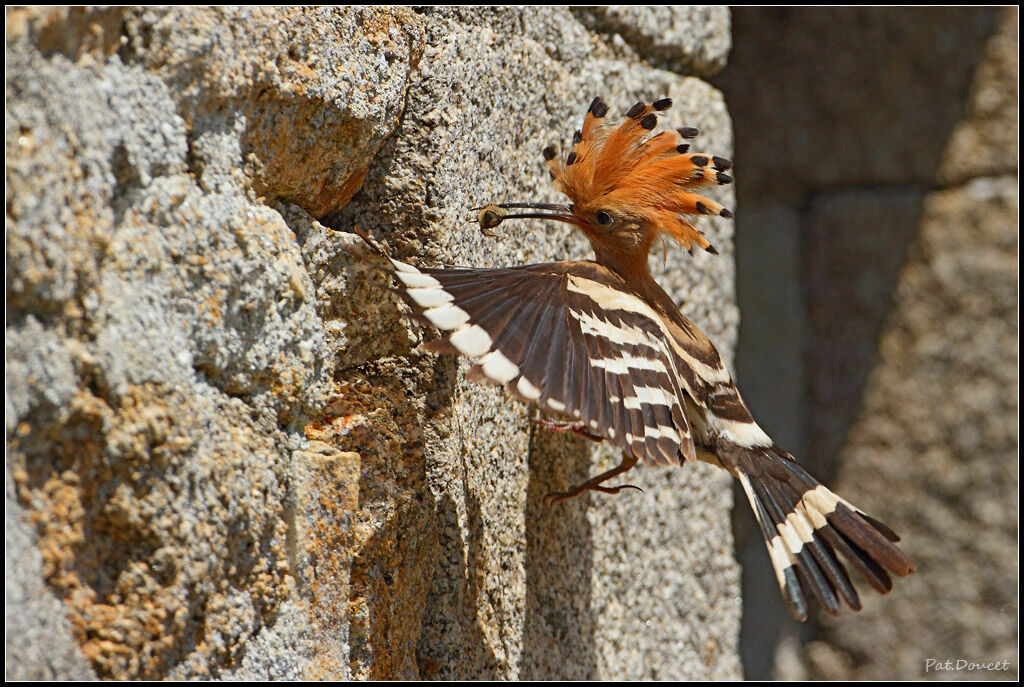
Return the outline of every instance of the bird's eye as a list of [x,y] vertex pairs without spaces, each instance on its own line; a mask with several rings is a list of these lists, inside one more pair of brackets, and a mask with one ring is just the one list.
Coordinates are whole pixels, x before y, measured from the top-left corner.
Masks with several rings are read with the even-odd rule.
[[612,219],[611,215],[607,212],[602,210],[597,212],[595,218],[598,224],[603,226],[607,226],[611,224]]

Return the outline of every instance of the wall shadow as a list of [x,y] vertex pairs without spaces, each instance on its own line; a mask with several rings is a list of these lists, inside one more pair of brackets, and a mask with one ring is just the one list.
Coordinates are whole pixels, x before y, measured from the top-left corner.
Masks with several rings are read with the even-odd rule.
[[589,478],[590,446],[587,440],[555,434],[535,427],[531,431],[526,521],[526,608],[520,680],[597,680],[597,661],[594,645],[597,620],[591,606],[591,579],[593,572],[593,546],[591,528],[587,517],[588,497],[582,496],[549,506],[544,504],[544,496],[553,491],[584,482]]
[[[896,279],[916,236],[924,198],[936,185],[936,173],[953,127],[963,116],[972,77],[997,20],[997,8],[741,8],[733,8],[733,51],[727,68],[713,81],[724,93],[734,120],[737,196],[737,288],[741,317],[736,374],[745,398],[764,428],[826,482],[835,474],[835,460],[856,415],[867,375],[875,360],[877,339],[891,308]],[[778,644],[783,637],[812,638],[814,626],[797,626],[783,611],[767,555],[743,496],[733,521],[738,555],[743,565],[744,611],[740,645],[747,679],[772,679]]]

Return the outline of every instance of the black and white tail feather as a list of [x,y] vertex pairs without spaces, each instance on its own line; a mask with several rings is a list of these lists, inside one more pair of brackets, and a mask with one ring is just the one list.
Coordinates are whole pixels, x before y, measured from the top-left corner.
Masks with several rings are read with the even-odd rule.
[[887,527],[843,500],[810,476],[789,454],[777,448],[752,419],[711,342],[678,311],[659,286],[638,295],[613,272],[594,262],[562,262],[503,269],[456,269],[418,268],[391,258],[361,231],[355,232],[389,263],[399,293],[417,319],[448,334],[427,346],[433,351],[477,357],[471,373],[480,380],[500,385],[515,398],[573,417],[589,434],[615,443],[625,454],[651,465],[679,465],[694,457],[726,469],[740,481],[758,521],[786,603],[795,619],[807,619],[809,594],[831,615],[839,614],[841,601],[858,611],[862,604],[842,560],[872,587],[884,594],[892,589],[891,575],[905,576],[915,569],[908,557],[893,543],[900,539]]
[[835,494],[815,479],[787,453],[775,446],[748,447],[722,442],[718,448],[719,459],[739,480],[753,509],[767,547],[785,600],[792,615],[800,621],[807,618],[807,593],[813,595],[828,614],[839,615],[841,600],[854,610],[861,610],[860,598],[839,556],[878,592],[887,593],[893,588],[890,574],[904,577],[915,570],[910,560],[894,543],[900,539],[892,530]]

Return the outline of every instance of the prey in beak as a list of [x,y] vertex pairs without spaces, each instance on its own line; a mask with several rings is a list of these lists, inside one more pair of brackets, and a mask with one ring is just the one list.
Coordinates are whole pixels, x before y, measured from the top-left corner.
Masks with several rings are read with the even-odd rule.
[[[586,222],[575,215],[571,204],[536,203],[506,203],[502,204],[494,204],[471,209],[477,212],[476,220],[484,236],[493,237],[498,235],[490,231],[498,226],[504,221],[510,219],[549,219],[564,222],[578,226],[583,226]],[[507,211],[512,209],[525,210],[544,210],[550,212],[523,212],[511,214]]]

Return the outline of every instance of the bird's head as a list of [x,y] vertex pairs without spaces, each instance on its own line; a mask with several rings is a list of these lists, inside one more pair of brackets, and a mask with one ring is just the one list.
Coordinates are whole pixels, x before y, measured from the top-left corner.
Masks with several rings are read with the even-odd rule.
[[[692,127],[654,133],[659,115],[673,104],[667,97],[649,104],[637,102],[617,125],[607,122],[608,107],[599,96],[592,101],[580,129],[575,132],[571,149],[565,156],[558,156],[552,146],[543,151],[554,186],[570,198],[571,204],[511,203],[483,207],[477,217],[484,232],[511,218],[548,218],[578,226],[592,243],[598,261],[620,272],[647,271],[647,257],[653,240],[660,235],[672,237],[692,253],[694,246],[717,253],[702,233],[686,220],[686,216],[703,215],[733,216],[717,203],[694,192],[697,187],[730,183],[733,179],[725,172],[732,164],[724,158],[689,151],[689,141],[700,133]],[[510,209],[534,211],[510,214]]]

